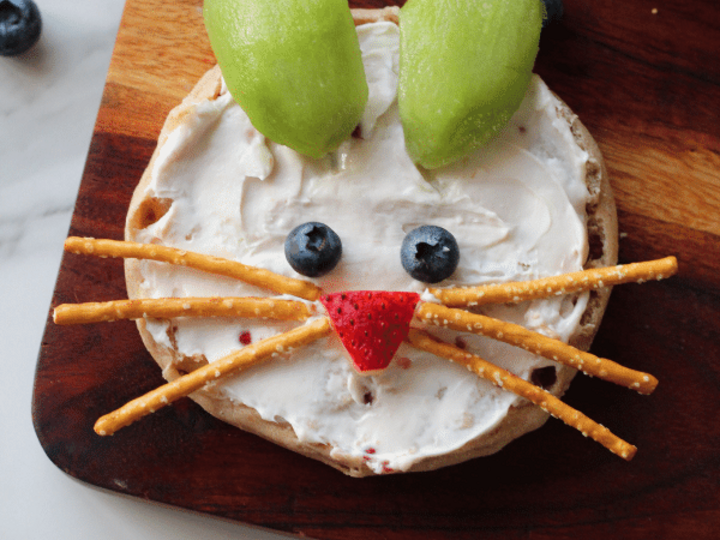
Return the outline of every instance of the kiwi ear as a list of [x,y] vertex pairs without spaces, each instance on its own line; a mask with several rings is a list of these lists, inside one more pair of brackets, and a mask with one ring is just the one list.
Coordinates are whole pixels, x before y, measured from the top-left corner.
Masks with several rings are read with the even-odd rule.
[[270,139],[311,157],[321,157],[349,136],[361,120],[367,99],[368,91],[357,34],[348,4],[345,0],[315,0],[311,3],[288,0],[205,0],[204,5],[204,18],[211,45],[229,90],[259,131]]
[[400,32],[401,36],[398,102],[408,153],[417,164],[429,169],[436,168],[454,161],[485,144],[502,130],[519,106],[528,88],[538,49],[543,16],[541,0],[486,1],[450,0],[441,3],[434,0],[411,0],[400,10]]

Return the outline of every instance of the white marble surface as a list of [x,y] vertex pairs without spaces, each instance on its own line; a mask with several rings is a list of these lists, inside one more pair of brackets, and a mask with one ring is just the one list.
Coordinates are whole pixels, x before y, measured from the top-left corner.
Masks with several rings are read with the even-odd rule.
[[32,425],[30,408],[35,365],[62,251],[99,104],[124,0],[36,0],[43,16],[43,35],[35,49],[18,58],[0,58],[0,307],[0,342],[3,350],[0,401],[0,538],[13,540],[32,539],[77,540],[96,539],[253,539],[266,540],[288,538],[205,516],[201,516],[101,491],[72,479],[52,464],[39,444]]

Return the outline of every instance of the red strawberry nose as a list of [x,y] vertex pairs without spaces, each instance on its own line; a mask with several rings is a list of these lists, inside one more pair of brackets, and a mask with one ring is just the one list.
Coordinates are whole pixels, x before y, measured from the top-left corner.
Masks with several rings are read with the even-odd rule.
[[350,291],[339,293],[333,293],[321,297],[320,301],[325,307],[335,330],[351,358],[356,369],[360,372],[378,371],[387,367],[402,341],[407,337],[415,308],[420,299],[418,293],[404,292],[372,291]]

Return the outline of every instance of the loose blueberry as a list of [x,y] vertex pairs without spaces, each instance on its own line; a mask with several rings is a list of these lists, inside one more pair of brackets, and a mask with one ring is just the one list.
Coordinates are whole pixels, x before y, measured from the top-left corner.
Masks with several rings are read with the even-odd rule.
[[562,16],[564,11],[563,4],[562,0],[543,0],[545,7],[545,16],[543,19],[543,29],[548,25],[560,20]]
[[41,19],[39,10],[33,0],[0,0],[0,56],[13,56],[18,55],[28,50],[38,41],[41,31]]
[[285,240],[285,256],[292,268],[302,275],[309,277],[319,277],[331,271],[339,262],[342,252],[341,240],[335,232],[325,224],[316,222],[308,222],[297,227],[290,232]]
[[459,250],[458,245],[453,235],[443,228],[437,226],[423,225],[409,232],[403,241],[401,249],[401,262],[404,269],[416,280],[427,283],[437,283],[449,277],[456,270],[459,260]]

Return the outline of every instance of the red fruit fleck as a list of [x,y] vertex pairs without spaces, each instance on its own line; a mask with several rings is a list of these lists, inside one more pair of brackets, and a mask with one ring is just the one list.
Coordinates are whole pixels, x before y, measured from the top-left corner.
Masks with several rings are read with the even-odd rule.
[[467,343],[463,337],[459,336],[455,338],[455,346],[463,350],[467,348]]
[[410,358],[406,357],[401,357],[396,360],[397,365],[401,368],[405,370],[409,369],[412,365],[412,361]]
[[244,345],[249,345],[252,341],[251,333],[248,331],[242,331],[239,336],[239,342]]
[[348,291],[348,292],[328,294],[320,298],[327,311],[336,332],[351,358],[356,369],[361,373],[380,370],[388,366],[401,343],[407,336],[415,308],[421,297],[416,293],[405,292],[371,291]]

